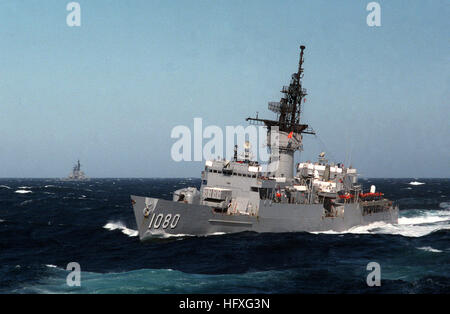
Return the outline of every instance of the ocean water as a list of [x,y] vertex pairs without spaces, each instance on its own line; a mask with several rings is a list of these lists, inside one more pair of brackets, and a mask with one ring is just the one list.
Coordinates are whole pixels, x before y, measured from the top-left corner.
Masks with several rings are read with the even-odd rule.
[[[399,223],[395,225],[380,223],[354,228],[344,232],[261,234],[249,232],[198,237],[188,236],[157,238],[147,243],[139,243],[129,194],[144,195],[170,199],[172,191],[187,186],[199,186],[199,179],[95,179],[85,182],[68,182],[52,179],[0,179],[0,293],[450,293],[450,179],[373,179],[361,180],[366,188],[373,184],[388,197],[396,201],[401,208]],[[81,265],[81,287],[70,287],[66,285],[67,265],[71,261]],[[365,280],[369,272],[366,267],[370,261],[381,264],[381,287],[368,287]]]

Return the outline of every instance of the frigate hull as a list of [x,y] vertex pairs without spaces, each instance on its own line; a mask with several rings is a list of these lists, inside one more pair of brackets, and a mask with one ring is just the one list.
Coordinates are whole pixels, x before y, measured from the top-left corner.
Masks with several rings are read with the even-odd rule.
[[177,235],[208,235],[220,233],[234,233],[246,231],[279,233],[286,232],[344,231],[356,226],[366,225],[378,221],[389,223],[398,223],[398,207],[392,206],[389,210],[375,213],[365,213],[359,203],[352,203],[344,205],[336,216],[330,217],[326,216],[322,204],[283,204],[261,201],[258,215],[232,214],[215,212],[213,208],[203,205],[189,204],[148,197],[131,196],[140,239],[142,241],[148,240],[156,235],[166,234]]

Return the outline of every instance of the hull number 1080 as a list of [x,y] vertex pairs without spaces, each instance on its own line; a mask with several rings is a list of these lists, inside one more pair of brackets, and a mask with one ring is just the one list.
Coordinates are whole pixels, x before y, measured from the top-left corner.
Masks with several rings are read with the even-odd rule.
[[150,221],[148,229],[152,229],[150,228],[159,229],[161,226],[164,230],[170,227],[172,229],[176,228],[180,218],[179,214],[174,215],[170,214],[165,215],[163,214],[159,214],[157,215],[153,214]]

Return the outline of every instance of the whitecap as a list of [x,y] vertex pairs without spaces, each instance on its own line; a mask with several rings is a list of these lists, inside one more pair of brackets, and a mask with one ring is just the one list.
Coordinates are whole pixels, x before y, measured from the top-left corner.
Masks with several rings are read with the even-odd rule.
[[138,231],[133,229],[127,228],[123,223],[119,221],[120,222],[109,222],[105,225],[102,227],[111,231],[119,229],[120,230],[125,234],[129,236],[130,237],[134,237],[138,235]]
[[182,233],[177,234],[173,234],[167,233],[164,231],[159,231],[152,230],[154,231],[149,231],[146,235],[146,236],[150,235],[150,237],[161,238],[174,238],[189,237],[193,237],[196,235],[186,234],[180,234]]
[[[146,236],[158,238],[165,238],[163,239],[170,238],[177,238],[192,237],[196,237],[197,235],[189,234],[177,233],[179,234],[173,234],[158,230],[159,231],[152,230],[147,233]],[[199,237],[205,237],[223,235],[228,234],[225,232],[213,232],[215,233],[210,233],[202,235],[198,235],[198,238]]]
[[32,193],[32,191],[26,190],[16,190],[15,193],[22,194]]
[[216,232],[209,234],[210,235],[223,235],[227,233],[225,232]]
[[433,248],[429,246],[425,246],[427,247],[419,247],[416,249],[423,250],[429,252],[438,253],[442,253],[443,251],[436,249]]
[[443,216],[427,214],[423,216],[409,217],[399,217],[398,222],[399,225],[413,225],[426,224],[440,222],[450,220],[450,216],[442,215]]
[[426,183],[415,181],[413,181],[408,184],[412,185],[423,185]]
[[47,266],[45,267],[53,268],[57,268],[57,266],[56,265],[48,264],[44,266]]
[[0,185],[0,188],[11,189],[9,186],[4,185]]
[[[412,217],[399,217],[398,224],[394,224],[383,222],[376,222],[366,225],[353,227],[347,230],[340,232],[331,230],[310,232],[316,234],[348,234],[346,233],[355,234],[388,234],[399,235],[407,237],[421,237],[436,231],[450,229],[450,211],[438,210],[436,211],[428,211]],[[406,215],[408,211],[400,214]]]

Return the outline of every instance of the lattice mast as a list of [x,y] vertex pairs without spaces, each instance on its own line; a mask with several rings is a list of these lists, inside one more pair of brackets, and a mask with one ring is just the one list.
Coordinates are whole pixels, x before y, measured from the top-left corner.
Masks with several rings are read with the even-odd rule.
[[292,178],[293,172],[294,152],[301,149],[302,145],[302,133],[309,134],[316,134],[307,124],[300,124],[302,109],[302,104],[308,92],[302,86],[304,55],[305,45],[300,46],[300,55],[298,69],[297,73],[292,74],[291,81],[289,86],[283,86],[281,91],[284,95],[279,102],[269,102],[268,109],[278,114],[278,120],[273,120],[248,117],[246,120],[252,123],[266,125],[268,129],[269,134],[275,126],[278,128],[279,136],[277,144],[271,143],[270,134],[268,137],[268,144],[271,148],[272,152],[272,161],[280,161],[272,175],[283,177]]
[[307,124],[301,124],[300,121],[302,110],[301,106],[305,96],[307,95],[307,91],[302,86],[302,81],[304,69],[303,68],[305,46],[301,45],[300,48],[300,59],[297,73],[292,74],[291,82],[289,86],[283,86],[281,91],[284,95],[279,102],[269,102],[268,109],[278,114],[278,120],[259,119],[258,117],[254,118],[249,117],[245,120],[259,123],[263,123],[269,128],[273,126],[278,126],[279,131],[291,133],[290,132],[298,133],[315,134],[308,126]]

